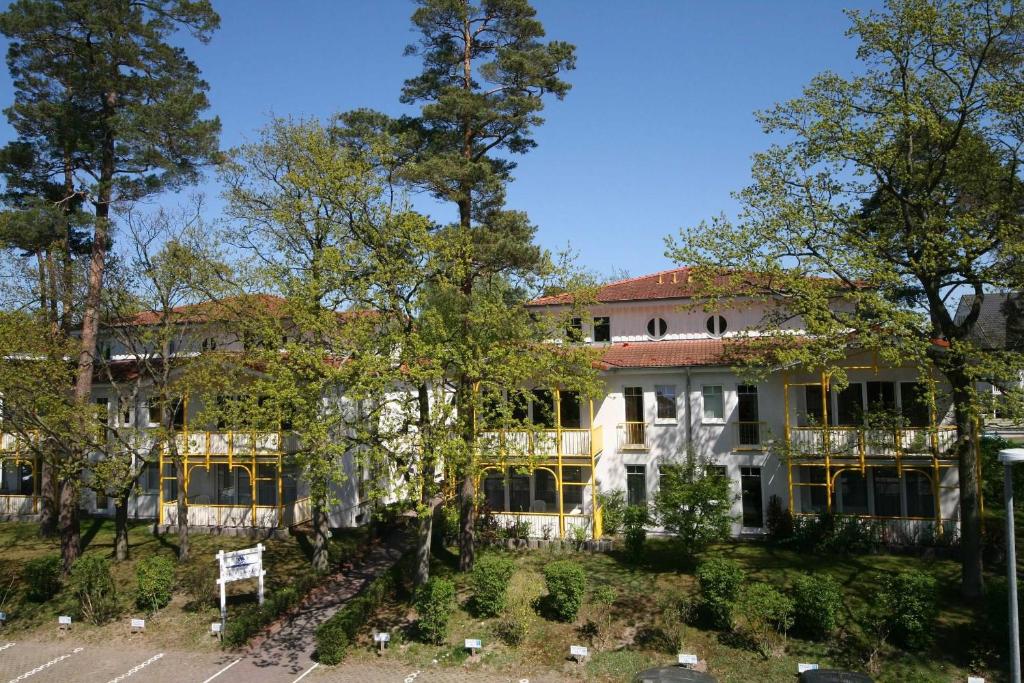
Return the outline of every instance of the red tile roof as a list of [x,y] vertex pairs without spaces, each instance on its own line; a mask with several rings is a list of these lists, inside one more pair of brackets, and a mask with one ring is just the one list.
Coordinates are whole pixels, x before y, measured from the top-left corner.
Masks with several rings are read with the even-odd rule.
[[[255,309],[263,309],[264,312],[272,315],[281,309],[285,301],[282,297],[266,294],[253,294],[229,297],[220,300],[180,306],[171,309],[168,314],[169,321],[182,324],[191,323],[202,323],[237,319],[246,311],[251,312]],[[162,314],[158,311],[142,311],[134,315],[113,321],[110,326],[156,325],[162,321]]]
[[[690,282],[691,268],[683,267],[617,281],[601,286],[596,293],[596,299],[598,303],[684,298],[692,296],[698,292],[695,285]],[[572,295],[566,293],[536,298],[528,304],[532,306],[542,306],[572,303]]]
[[728,351],[735,351],[736,343],[719,339],[699,339],[695,340],[638,342],[617,343],[608,347],[601,359],[600,364],[603,369],[730,365],[737,360],[736,356]]

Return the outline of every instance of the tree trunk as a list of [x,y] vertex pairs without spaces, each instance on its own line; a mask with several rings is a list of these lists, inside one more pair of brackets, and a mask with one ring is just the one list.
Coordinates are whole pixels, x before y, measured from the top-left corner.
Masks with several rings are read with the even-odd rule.
[[966,373],[956,370],[945,373],[951,385],[957,431],[957,446],[960,506],[960,545],[962,569],[961,593],[968,598],[979,598],[984,590],[979,484],[978,477],[977,446],[971,382]]
[[429,580],[434,516],[439,502],[433,500],[435,469],[430,413],[429,386],[421,383],[418,387],[418,428],[421,444],[421,491],[420,502],[426,509],[426,515],[420,514],[417,537],[416,558],[414,582],[417,587],[424,584]]
[[178,546],[178,562],[186,562],[189,558],[189,543],[188,510],[185,469],[185,464],[175,458],[175,469],[177,484],[177,499],[176,503]]
[[425,515],[420,515],[418,522],[414,583],[417,587],[423,585],[430,579],[430,565],[434,511],[432,507]]
[[79,514],[78,506],[79,500],[79,480],[73,479],[61,483],[60,490],[60,507],[58,523],[60,534],[62,561],[65,574],[69,573],[72,566],[81,554]]
[[473,569],[475,562],[475,522],[476,518],[475,501],[475,487],[472,475],[467,472],[460,483],[459,499],[460,511],[460,545],[459,567],[460,571],[467,572]]
[[129,554],[128,531],[128,513],[129,495],[119,495],[115,501],[115,557],[118,562],[128,560]]
[[329,515],[322,500],[317,502],[313,509],[312,532],[312,540],[313,552],[311,561],[313,569],[319,572],[326,572],[329,568],[329,559],[328,546],[330,538]]
[[54,475],[52,465],[44,458],[41,465],[40,486],[40,535],[46,538],[51,538],[57,534],[58,526],[58,498],[56,488],[56,479]]

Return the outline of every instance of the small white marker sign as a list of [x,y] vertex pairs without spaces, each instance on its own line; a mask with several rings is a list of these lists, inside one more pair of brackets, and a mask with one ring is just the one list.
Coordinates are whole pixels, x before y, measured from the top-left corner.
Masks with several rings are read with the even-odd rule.
[[5,612],[0,611],[0,623],[4,623],[7,619],[7,616]]
[[819,669],[819,665],[815,663],[798,663],[798,674],[810,671]]
[[374,642],[382,643],[383,642],[390,642],[390,634],[385,632],[379,633],[374,633]]
[[65,616],[63,615],[58,617],[58,622],[60,626],[70,626],[72,622],[71,616]]
[[985,683],[985,679],[983,677],[969,676],[967,680],[967,683]]
[[694,665],[698,664],[698,657],[694,654],[686,654],[680,653],[678,656],[678,664],[686,666]]
[[132,632],[137,632],[145,630],[145,619],[132,618],[130,625]]
[[219,622],[211,622],[210,629],[211,634],[216,635],[220,634],[222,630],[222,624]]
[[578,659],[588,657],[588,649],[586,646],[570,645],[570,656]]
[[465,648],[471,650],[482,649],[482,641],[479,639],[465,639]]

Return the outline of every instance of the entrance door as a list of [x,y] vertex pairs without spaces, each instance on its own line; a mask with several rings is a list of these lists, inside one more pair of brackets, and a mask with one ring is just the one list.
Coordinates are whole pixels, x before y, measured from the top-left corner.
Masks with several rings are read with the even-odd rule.
[[762,485],[761,480],[761,469],[756,467],[741,467],[741,474],[742,527],[759,528],[763,527]]

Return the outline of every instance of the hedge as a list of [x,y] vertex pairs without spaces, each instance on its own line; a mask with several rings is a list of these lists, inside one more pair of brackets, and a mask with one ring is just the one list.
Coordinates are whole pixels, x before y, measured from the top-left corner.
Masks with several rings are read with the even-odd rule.
[[302,599],[318,582],[321,577],[305,577],[294,580],[293,584],[275,591],[265,598],[263,605],[250,605],[240,610],[228,619],[223,636],[223,646],[228,647],[238,647],[244,644],[263,628],[274,621],[282,614],[299,603]]
[[315,634],[317,660],[324,665],[335,665],[342,661],[360,629],[365,628],[367,621],[375,610],[380,607],[387,598],[395,593],[400,584],[401,568],[397,564],[388,571],[371,582],[362,593],[352,599],[333,616],[318,627]]

